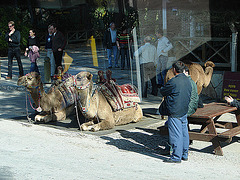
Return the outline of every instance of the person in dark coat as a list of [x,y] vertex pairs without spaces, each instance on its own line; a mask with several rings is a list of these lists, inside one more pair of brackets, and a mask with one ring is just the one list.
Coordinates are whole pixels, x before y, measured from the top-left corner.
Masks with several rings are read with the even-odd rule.
[[118,64],[118,50],[116,42],[117,40],[117,30],[115,28],[115,23],[112,22],[110,25],[110,28],[107,29],[104,34],[103,43],[105,49],[106,47],[108,59],[109,64],[108,68],[112,68],[112,52],[114,56],[114,58],[115,67],[117,68],[119,67]]
[[168,119],[169,141],[171,146],[173,150],[172,154],[170,158],[164,161],[170,163],[179,163],[183,160],[188,160],[189,137],[188,130],[188,123],[187,118],[188,108],[190,101],[191,94],[192,88],[191,83],[188,78],[183,72],[185,67],[184,62],[178,61],[172,65],[173,72],[176,76],[167,82],[165,86],[160,89],[160,93],[165,97],[165,103],[162,103],[159,109],[161,114],[168,115]]
[[18,64],[19,70],[19,77],[23,76],[24,75],[23,68],[21,60],[20,43],[21,36],[19,31],[15,29],[15,23],[12,21],[11,21],[8,23],[9,31],[5,36],[5,39],[8,43],[8,75],[6,78],[6,80],[8,80],[12,79],[12,67],[13,59],[15,56]]
[[66,40],[62,32],[58,31],[57,26],[55,24],[51,24],[51,27],[49,28],[53,28],[52,46],[53,53],[55,61],[55,74],[59,73],[58,72],[58,67],[61,66],[62,68],[62,61],[63,51],[65,48],[66,44]]
[[191,83],[192,88],[190,102],[188,107],[188,111],[187,116],[190,116],[195,113],[198,107],[199,96],[198,95],[197,86],[195,82],[194,82],[189,74],[189,70],[185,65],[185,69],[184,73],[189,79]]

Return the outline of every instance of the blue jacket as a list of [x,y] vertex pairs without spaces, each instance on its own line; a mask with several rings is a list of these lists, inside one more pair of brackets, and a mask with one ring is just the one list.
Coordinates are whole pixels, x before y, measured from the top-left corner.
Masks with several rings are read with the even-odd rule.
[[159,109],[160,110],[160,114],[165,115],[171,116],[177,118],[181,117],[187,114],[191,95],[192,88],[191,83],[188,77],[182,73],[177,75],[166,83],[166,85],[160,89],[160,92],[164,97],[165,98]]
[[53,35],[49,35],[49,33],[46,37],[46,40],[45,49],[52,49],[52,39]]

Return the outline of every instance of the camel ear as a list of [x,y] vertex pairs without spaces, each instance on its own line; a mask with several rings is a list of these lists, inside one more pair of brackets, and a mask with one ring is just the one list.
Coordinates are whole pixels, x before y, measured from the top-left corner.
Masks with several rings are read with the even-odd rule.
[[88,71],[86,78],[87,76],[87,78],[89,81],[92,80],[93,75],[89,72]]

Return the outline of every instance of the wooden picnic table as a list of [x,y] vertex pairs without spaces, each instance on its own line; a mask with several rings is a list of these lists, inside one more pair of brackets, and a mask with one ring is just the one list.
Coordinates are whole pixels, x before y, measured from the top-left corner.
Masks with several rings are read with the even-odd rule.
[[[216,155],[223,155],[223,153],[222,149],[220,145],[220,142],[226,142],[230,143],[232,141],[232,137],[237,135],[240,134],[240,112],[236,107],[232,107],[225,103],[214,103],[216,102],[205,105],[204,108],[198,108],[196,112],[188,118],[189,125],[190,124],[196,124],[201,125],[201,127],[196,133],[196,129],[194,129],[194,131],[189,129],[189,136],[190,140],[197,140],[201,141],[212,142],[213,147]],[[234,112],[236,116],[236,122],[234,122],[218,121],[222,114],[229,113],[230,112]],[[217,133],[216,127],[225,129],[229,129],[221,133]],[[166,134],[166,130],[164,133],[161,133],[161,127],[160,129],[160,133],[162,134]]]

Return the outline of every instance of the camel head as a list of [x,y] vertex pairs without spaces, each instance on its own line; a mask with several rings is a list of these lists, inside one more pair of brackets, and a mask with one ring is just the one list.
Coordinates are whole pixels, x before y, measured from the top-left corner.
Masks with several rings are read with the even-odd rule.
[[77,91],[79,95],[80,99],[82,99],[84,97],[88,97],[86,96],[91,94],[93,84],[92,79],[93,75],[89,72],[83,71],[79,73],[75,76],[76,81],[76,85]]
[[26,75],[19,78],[17,82],[18,87],[19,86],[23,86],[28,88],[32,88],[35,87],[40,86],[41,82],[41,78],[39,74],[36,72],[32,72],[27,74]]

